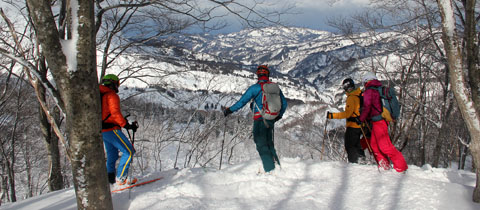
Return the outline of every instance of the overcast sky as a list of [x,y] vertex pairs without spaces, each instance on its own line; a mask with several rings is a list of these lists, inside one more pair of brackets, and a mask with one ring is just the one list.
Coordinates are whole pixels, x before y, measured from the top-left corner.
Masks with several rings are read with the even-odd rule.
[[[359,12],[368,5],[369,0],[265,0],[268,2],[274,2],[274,6],[291,5],[295,6],[294,11],[299,14],[284,16],[283,19],[289,26],[303,27],[313,29],[330,31],[334,31],[334,29],[328,26],[326,23],[329,18],[343,16],[347,16]],[[240,31],[243,27],[238,22],[232,19],[229,23],[229,26],[217,32],[218,33],[227,33]]]
[[361,11],[364,7],[368,6],[368,0],[338,0],[334,2],[333,0],[290,0],[297,2],[296,9],[300,11],[302,14],[288,16],[286,19],[289,22],[294,26],[303,27],[314,29],[323,30],[332,30],[326,23],[328,18],[340,16],[347,16]]

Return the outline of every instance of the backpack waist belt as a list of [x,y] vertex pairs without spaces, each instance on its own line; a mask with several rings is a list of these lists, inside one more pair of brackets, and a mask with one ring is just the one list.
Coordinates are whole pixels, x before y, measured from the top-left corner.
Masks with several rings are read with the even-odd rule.
[[352,122],[357,122],[356,118],[357,119],[360,117],[350,117],[346,119],[347,121]]
[[382,114],[380,114],[378,115],[374,116],[370,119],[374,122],[378,121],[383,120]]

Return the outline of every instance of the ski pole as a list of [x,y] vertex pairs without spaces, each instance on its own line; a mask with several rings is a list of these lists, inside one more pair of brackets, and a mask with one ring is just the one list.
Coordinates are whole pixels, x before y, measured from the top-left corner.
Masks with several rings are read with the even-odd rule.
[[224,123],[224,127],[223,138],[221,146],[221,153],[220,157],[219,170],[221,170],[221,169],[223,158],[224,143],[226,138],[226,132],[227,122],[227,118],[225,117]]
[[327,135],[327,128],[328,120],[330,119],[326,118],[324,129],[324,133],[322,145],[321,154],[321,160],[323,160],[324,149],[325,145],[325,139]]
[[132,134],[132,148],[134,146],[135,136],[135,131],[133,131]]
[[[131,140],[132,139],[130,133],[128,129],[126,129],[128,136],[129,139]],[[132,145],[133,147],[133,142]]]
[[[374,154],[373,155],[373,151],[370,145],[370,143],[369,143],[363,128],[363,126],[360,126],[360,128],[362,132],[363,136],[366,140],[365,141],[367,145],[369,152],[377,164],[378,167],[379,164]],[[369,128],[370,131],[371,133],[371,131],[368,125],[369,124],[366,124],[367,128]]]
[[138,123],[139,122],[135,121],[132,123],[134,126],[134,128],[132,130],[132,147],[133,147],[135,140],[135,134],[137,130],[137,129],[139,126],[138,127]]
[[[368,141],[369,140],[364,141],[366,142],[368,149],[371,155],[372,154],[373,156],[373,152],[371,147]],[[366,135],[362,126],[360,126],[360,128],[362,132],[364,138],[367,139]]]

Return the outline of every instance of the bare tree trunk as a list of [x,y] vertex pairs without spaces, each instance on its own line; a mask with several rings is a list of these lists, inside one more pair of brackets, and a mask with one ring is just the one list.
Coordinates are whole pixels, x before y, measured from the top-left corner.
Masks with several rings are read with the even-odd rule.
[[[465,168],[465,164],[466,158],[469,152],[468,147],[465,145],[460,141],[458,141],[459,147],[460,158],[459,159],[459,165],[458,169],[464,170]],[[467,143],[470,143],[470,139],[468,139]]]
[[[60,153],[58,144],[59,140],[57,136],[55,135],[46,115],[40,106],[39,111],[40,127],[44,138],[48,156],[49,163],[50,167],[49,166],[48,186],[50,191],[54,191],[63,189],[64,187],[63,177],[61,169]],[[46,96],[45,89],[38,81],[35,85],[39,95],[38,99],[43,101],[46,105]],[[46,80],[47,72],[43,57],[40,62],[41,66],[40,68],[41,76]],[[52,111],[53,118],[59,125],[60,114],[58,108],[54,106],[54,111]]]
[[27,181],[26,185],[27,187],[25,195],[26,198],[30,198],[33,197],[33,182],[32,175],[33,177],[32,169],[32,165],[30,156],[31,152],[29,146],[28,148],[28,143],[24,141],[25,142],[22,142],[23,155],[24,159],[26,176]]
[[442,152],[442,145],[443,147],[445,140],[446,142],[445,136],[448,136],[446,126],[448,125],[448,121],[450,117],[451,112],[453,108],[453,105],[446,100],[444,100],[443,107],[441,115],[442,119],[441,128],[440,126],[439,132],[436,139],[434,143],[435,144],[433,153],[434,155],[432,163],[432,167],[438,167],[440,160],[440,159]]
[[[61,164],[60,157],[61,159],[58,143],[59,139],[52,131],[51,125],[48,122],[47,117],[40,107],[40,114],[41,128],[45,142],[50,168],[49,166],[48,186],[50,191],[60,190],[64,188],[63,177],[61,169]],[[54,119],[58,119],[59,115],[58,109],[53,111]]]
[[[11,137],[10,143],[11,151],[9,151],[9,156],[6,162],[7,164],[7,168],[8,178],[10,186],[9,191],[10,189],[10,201],[13,202],[17,202],[16,198],[15,177],[15,168],[16,154],[15,150],[16,146],[16,132],[19,119],[19,111],[21,110],[17,110],[15,114],[15,118],[11,133]],[[21,97],[17,96],[17,106],[20,99],[20,98]],[[22,91],[19,91],[19,95],[20,93]]]
[[7,177],[4,176],[5,170],[5,163],[3,163],[1,164],[2,168],[2,174],[0,180],[1,181],[0,186],[1,189],[0,194],[0,206],[2,202],[6,197],[7,199],[8,194],[7,179],[8,181]]
[[[105,165],[105,159],[101,137],[100,110],[100,99],[98,87],[96,65],[96,48],[94,14],[94,1],[88,0],[71,0],[67,6],[70,15],[70,30],[72,39],[65,40],[63,45],[59,42],[64,37],[59,37],[49,0],[26,0],[35,28],[36,34],[45,56],[65,107],[66,124],[65,125],[68,142],[68,151],[72,166],[72,172],[77,201],[77,209],[113,209]],[[63,53],[63,49],[76,52],[76,56],[68,56]]]
[[[449,73],[452,89],[458,104],[460,111],[469,131],[471,139],[470,149],[474,162],[475,166],[480,165],[480,112],[479,108],[480,104],[474,104],[478,102],[480,96],[469,90],[464,74],[463,63],[463,58],[459,44],[459,39],[456,33],[455,19],[451,0],[437,0],[437,3],[440,9],[440,13],[442,18],[442,22],[443,40],[448,63]],[[480,203],[480,167],[476,167],[475,170],[477,178],[475,187],[472,198],[474,202]],[[466,11],[467,16],[472,15],[475,8],[475,0],[467,0]],[[466,36],[472,35],[467,30],[474,30],[475,25],[471,18],[475,17],[467,17],[466,32]],[[470,79],[478,82],[480,78],[470,78],[476,73],[469,73]]]

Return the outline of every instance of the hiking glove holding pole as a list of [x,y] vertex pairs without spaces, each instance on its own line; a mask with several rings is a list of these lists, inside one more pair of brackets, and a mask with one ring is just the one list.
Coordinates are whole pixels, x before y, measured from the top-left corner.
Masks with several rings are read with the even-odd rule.
[[226,108],[223,112],[225,117],[233,113],[230,109],[231,108]]
[[328,111],[327,112],[327,119],[333,119],[333,113],[332,113]]
[[127,122],[127,124],[123,127],[128,130],[133,130],[133,132],[137,132],[136,131],[138,127],[138,122],[136,121],[132,123]]

